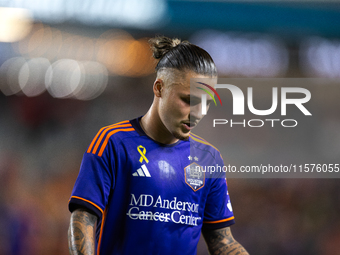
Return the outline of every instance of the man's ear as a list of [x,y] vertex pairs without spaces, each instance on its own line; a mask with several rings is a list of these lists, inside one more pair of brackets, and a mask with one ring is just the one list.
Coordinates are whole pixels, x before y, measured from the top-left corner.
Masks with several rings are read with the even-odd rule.
[[153,91],[155,96],[157,97],[161,97],[164,85],[164,83],[162,79],[156,79],[153,85]]

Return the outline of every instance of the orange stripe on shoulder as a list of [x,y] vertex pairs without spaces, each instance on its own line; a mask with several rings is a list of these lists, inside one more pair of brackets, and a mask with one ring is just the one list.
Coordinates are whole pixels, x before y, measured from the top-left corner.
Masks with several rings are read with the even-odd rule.
[[127,128],[123,129],[116,129],[112,131],[109,133],[108,134],[105,139],[98,154],[98,156],[100,156],[101,157],[106,147],[109,140],[112,135],[118,132],[126,132],[133,131],[136,129],[132,128]]
[[99,210],[100,210],[100,211],[103,215],[103,211],[99,206],[92,202],[88,200],[81,197],[75,196],[70,197],[73,198],[74,198],[85,201],[85,202],[89,203],[94,206]]
[[198,137],[200,138],[197,138],[196,135],[194,136],[192,133],[190,137],[193,139],[193,140],[203,144],[205,144],[210,146],[217,150],[219,153],[219,150],[214,146],[213,145],[202,138]]
[[126,127],[132,127],[132,125],[130,124],[120,124],[118,125],[114,125],[105,129],[100,136],[92,152],[94,154],[96,154],[97,150],[103,139],[107,133],[109,131],[113,129],[121,128]]
[[190,136],[192,136],[199,139],[207,142],[206,140],[199,136],[195,134],[191,133],[190,132]]
[[102,132],[103,130],[116,126],[122,124],[127,123],[130,121],[126,120],[118,123],[117,123],[107,126],[104,127],[100,129],[92,141],[87,151],[87,153],[90,153],[91,152],[94,145],[97,140],[97,139]]
[[234,216],[224,219],[216,221],[203,221],[203,223],[211,224],[224,222],[229,221],[234,219]]

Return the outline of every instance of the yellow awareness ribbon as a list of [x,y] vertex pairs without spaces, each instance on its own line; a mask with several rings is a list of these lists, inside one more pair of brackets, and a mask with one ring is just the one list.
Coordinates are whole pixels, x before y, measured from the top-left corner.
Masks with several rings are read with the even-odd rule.
[[[141,156],[139,160],[141,164],[143,162],[143,158],[146,162],[147,164],[149,161],[146,157],[145,155],[146,151],[145,147],[144,147],[141,145],[140,144],[137,148],[137,149]],[[142,148],[142,152],[141,150]]]

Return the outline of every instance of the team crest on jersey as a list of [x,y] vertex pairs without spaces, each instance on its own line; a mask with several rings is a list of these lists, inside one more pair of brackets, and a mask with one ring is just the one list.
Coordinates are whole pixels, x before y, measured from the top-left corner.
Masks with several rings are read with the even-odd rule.
[[185,174],[185,182],[195,191],[196,191],[203,187],[205,183],[205,172],[203,172],[203,168],[199,165],[196,163],[191,163],[191,164],[187,166],[184,168]]

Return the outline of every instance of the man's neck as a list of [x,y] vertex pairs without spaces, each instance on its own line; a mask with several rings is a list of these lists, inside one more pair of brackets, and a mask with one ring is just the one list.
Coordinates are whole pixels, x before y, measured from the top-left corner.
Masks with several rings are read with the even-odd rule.
[[171,144],[175,143],[179,140],[173,136],[167,129],[164,125],[159,116],[156,110],[151,106],[148,112],[141,118],[140,123],[141,126],[144,131],[149,137],[158,142],[164,144]]

